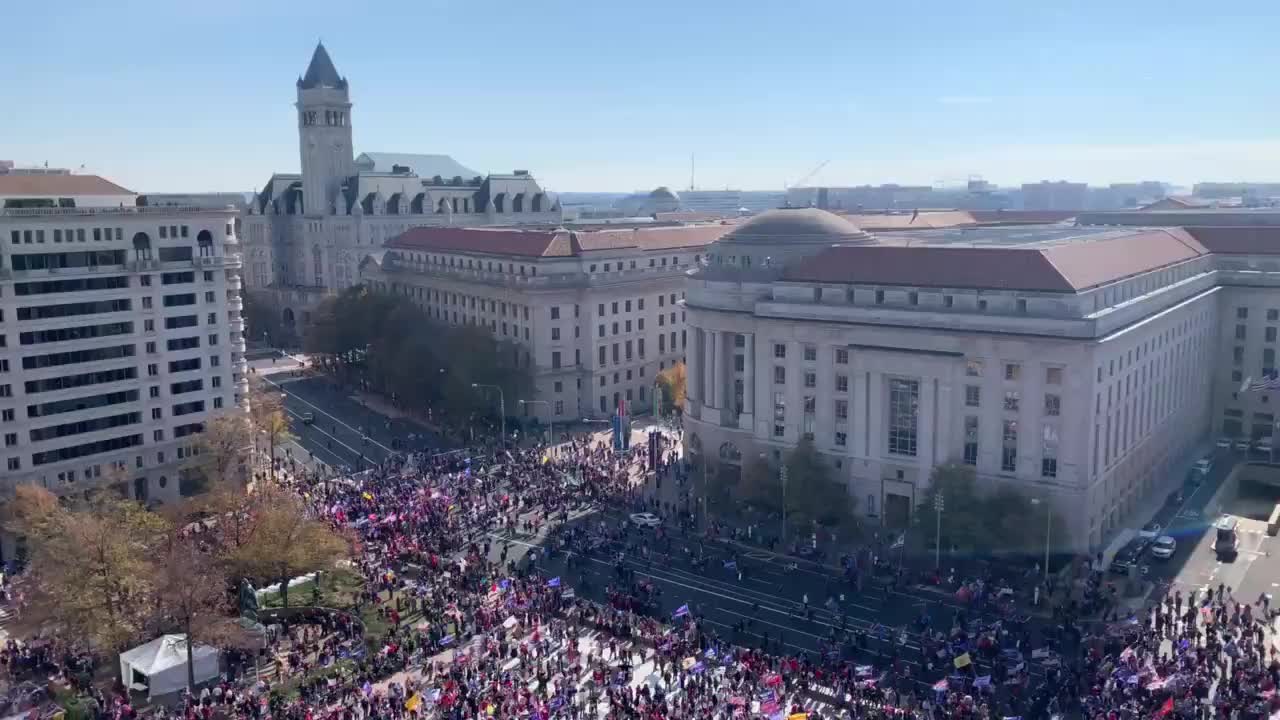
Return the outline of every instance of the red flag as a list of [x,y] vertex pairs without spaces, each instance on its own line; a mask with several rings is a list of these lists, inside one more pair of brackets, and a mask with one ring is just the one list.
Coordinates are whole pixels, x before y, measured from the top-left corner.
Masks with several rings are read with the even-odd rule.
[[1154,716],[1156,720],[1160,720],[1172,713],[1174,706],[1174,701],[1172,697],[1167,698],[1165,702]]

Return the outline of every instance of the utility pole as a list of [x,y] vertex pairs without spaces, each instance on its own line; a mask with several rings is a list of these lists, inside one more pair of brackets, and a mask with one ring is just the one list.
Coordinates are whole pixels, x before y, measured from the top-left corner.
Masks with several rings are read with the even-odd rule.
[[936,528],[935,565],[935,569],[940,569],[940,552],[941,548],[940,531],[941,516],[944,509],[944,497],[939,490],[935,495],[933,506],[935,511]]
[[501,443],[500,447],[505,447],[506,442],[505,427],[505,399],[503,390],[500,386],[492,384],[476,383],[471,383],[472,388],[492,388],[498,391],[500,404],[500,423]]
[[784,461],[780,470],[780,475],[782,490],[782,529],[781,536],[783,545],[785,550],[787,539],[787,486],[789,478],[789,471],[787,466]]

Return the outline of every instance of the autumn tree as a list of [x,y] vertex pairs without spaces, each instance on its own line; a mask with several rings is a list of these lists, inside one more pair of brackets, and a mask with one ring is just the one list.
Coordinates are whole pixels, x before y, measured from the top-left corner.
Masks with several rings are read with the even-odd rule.
[[687,392],[687,368],[685,363],[676,363],[669,368],[659,373],[657,379],[658,385],[662,393],[662,404],[664,408],[672,408],[672,413],[682,414]]
[[282,605],[288,607],[288,583],[290,579],[310,573],[330,570],[341,560],[349,556],[350,549],[348,541],[322,521],[308,517],[304,501],[296,495],[271,487],[255,493],[255,526],[247,542],[229,551],[228,564],[238,575],[251,578],[259,583],[280,582]]
[[206,489],[214,489],[225,486],[241,489],[246,485],[246,463],[252,454],[253,432],[248,415],[237,409],[218,416],[206,423],[204,431],[196,435],[198,450],[192,457],[186,469],[202,476]]
[[265,443],[269,459],[270,477],[274,485],[276,478],[275,461],[277,448],[292,438],[290,422],[286,412],[282,396],[278,389],[259,376],[254,376],[250,383],[249,404],[249,420],[254,439],[261,437]]
[[56,496],[45,488],[30,484],[20,484],[15,487],[15,496],[0,509],[0,522],[5,530],[19,537],[39,537],[46,531],[49,523],[55,519],[58,512],[62,509]]
[[152,552],[168,527],[164,519],[133,502],[102,491],[92,494],[81,509],[59,508],[41,516],[42,520],[29,526],[32,554],[26,581],[27,603],[18,619],[27,630],[53,629],[101,648],[116,650],[139,638],[148,626],[155,580]]

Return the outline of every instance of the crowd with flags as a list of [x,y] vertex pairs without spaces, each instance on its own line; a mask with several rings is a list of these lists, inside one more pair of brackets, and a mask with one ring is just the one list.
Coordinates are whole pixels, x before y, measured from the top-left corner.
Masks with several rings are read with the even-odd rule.
[[[547,554],[565,553],[611,561],[621,538],[626,549],[635,528],[590,517],[592,508],[633,509],[641,500],[636,478],[648,460],[641,446],[619,453],[611,444],[583,437],[557,447],[510,450],[487,457],[404,455],[355,476],[324,479],[304,475],[289,480],[318,516],[357,534],[360,552],[352,565],[365,581],[364,601],[388,621],[374,648],[306,676],[295,699],[264,691],[261,703],[246,701],[242,691],[220,712],[242,718],[304,720],[417,720],[637,718],[646,720],[691,719],[917,718],[990,720],[1077,717],[1099,720],[1186,718],[1263,718],[1280,708],[1274,695],[1280,667],[1262,632],[1270,608],[1236,601],[1228,590],[1185,599],[1175,594],[1145,614],[1095,630],[1065,626],[1036,640],[1029,628],[982,621],[958,611],[950,628],[932,628],[926,616],[915,629],[881,627],[872,639],[888,650],[867,652],[867,635],[825,638],[817,653],[797,652],[781,643],[744,647],[701,620],[698,605],[680,599],[661,604],[660,590],[635,581],[617,561],[618,577],[604,602],[594,602],[567,562],[565,574],[544,574]],[[554,540],[530,544],[526,558],[518,562],[502,539],[516,532]],[[196,699],[188,708],[189,720],[197,720],[207,703]],[[567,525],[572,516],[587,516],[586,522]]]

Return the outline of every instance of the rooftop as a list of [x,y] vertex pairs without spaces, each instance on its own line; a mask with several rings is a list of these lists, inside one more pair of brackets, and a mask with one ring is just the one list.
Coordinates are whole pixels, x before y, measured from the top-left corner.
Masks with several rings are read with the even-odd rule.
[[320,87],[334,88],[343,90],[347,89],[347,81],[339,75],[331,59],[322,43],[318,43],[315,49],[311,60],[304,76],[297,81],[298,89],[312,89]]
[[51,174],[0,174],[0,197],[49,198],[84,196],[108,196],[115,195],[132,197],[137,194],[97,175]]
[[688,226],[616,229],[593,231],[572,231],[561,228],[546,230],[501,228],[421,227],[413,228],[387,241],[383,246],[389,249],[399,249],[526,257],[571,257],[586,252],[629,249],[652,251],[702,247],[713,243],[733,227],[728,225],[692,225]]

